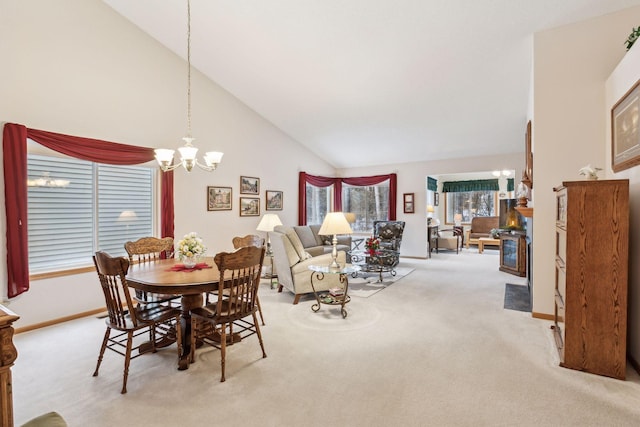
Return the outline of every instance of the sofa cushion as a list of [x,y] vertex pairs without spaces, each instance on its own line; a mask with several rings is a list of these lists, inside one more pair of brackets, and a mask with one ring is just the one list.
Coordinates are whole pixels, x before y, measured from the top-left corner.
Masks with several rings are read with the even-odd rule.
[[318,245],[316,238],[310,226],[295,226],[293,227],[297,234],[304,248],[308,248],[313,247]]
[[282,239],[288,261],[289,268],[295,265],[300,262],[300,258],[297,252],[293,246],[288,236],[285,234],[284,238]]

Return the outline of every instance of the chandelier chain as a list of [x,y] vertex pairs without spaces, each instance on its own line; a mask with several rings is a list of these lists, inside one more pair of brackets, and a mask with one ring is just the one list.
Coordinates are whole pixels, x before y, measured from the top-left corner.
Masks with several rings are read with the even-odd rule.
[[188,67],[187,80],[187,96],[188,100],[187,113],[187,135],[190,139],[192,137],[191,128],[191,21],[190,0],[187,0],[187,63]]

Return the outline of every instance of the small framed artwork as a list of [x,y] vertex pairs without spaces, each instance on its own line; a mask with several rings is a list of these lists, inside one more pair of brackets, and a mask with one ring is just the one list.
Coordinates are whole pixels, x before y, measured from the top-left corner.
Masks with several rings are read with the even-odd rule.
[[439,206],[439,193],[435,192],[434,195],[434,206]]
[[283,210],[283,192],[281,191],[266,190],[266,210]]
[[240,176],[240,194],[253,194],[258,195],[259,193],[260,179],[254,177]]
[[404,193],[403,196],[404,213],[415,213],[414,200],[414,193]]
[[246,216],[260,216],[260,199],[258,198],[244,197],[240,197],[240,211],[239,213],[241,217]]
[[232,187],[225,187],[207,186],[207,211],[213,211],[232,210]]
[[614,172],[618,172],[640,164],[640,79],[632,87],[614,106],[611,111],[612,141],[612,168]]

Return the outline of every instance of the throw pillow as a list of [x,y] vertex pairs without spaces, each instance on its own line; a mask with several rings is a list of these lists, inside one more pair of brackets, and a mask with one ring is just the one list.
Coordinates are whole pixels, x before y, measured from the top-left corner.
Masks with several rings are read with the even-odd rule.
[[317,245],[315,237],[310,227],[308,226],[295,226],[293,227],[296,232],[304,248],[312,247]]
[[297,254],[300,259],[306,259],[306,252],[298,235],[293,228],[289,228],[286,233],[286,234],[290,241]]
[[289,268],[291,267],[298,263],[299,263],[300,259],[299,255],[294,248],[289,238],[285,235],[282,239],[288,261]]

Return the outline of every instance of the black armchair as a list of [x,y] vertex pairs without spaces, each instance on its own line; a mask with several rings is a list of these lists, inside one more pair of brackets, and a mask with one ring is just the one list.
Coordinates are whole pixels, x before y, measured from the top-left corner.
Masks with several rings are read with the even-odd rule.
[[373,235],[380,240],[380,249],[391,250],[400,252],[402,237],[405,225],[405,221],[374,221],[373,226]]

